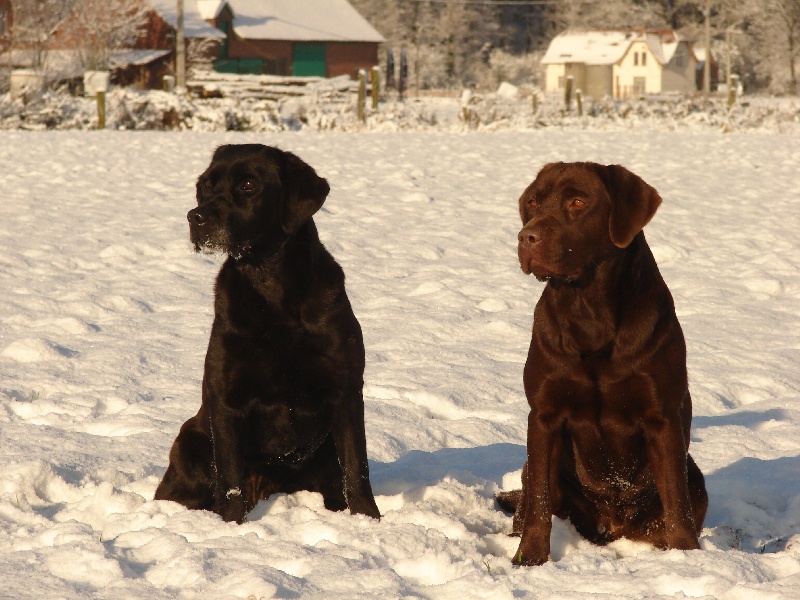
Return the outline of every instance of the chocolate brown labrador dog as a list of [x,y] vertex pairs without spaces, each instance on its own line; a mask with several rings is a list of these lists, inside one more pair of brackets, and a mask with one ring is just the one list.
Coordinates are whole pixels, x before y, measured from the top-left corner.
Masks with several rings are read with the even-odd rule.
[[312,216],[321,207],[329,191],[329,184],[295,154],[256,144],[221,146],[197,183],[197,207],[188,212],[191,239],[197,250],[223,251],[229,255],[216,278],[215,312],[205,363],[200,411],[184,423],[170,451],[170,463],[154,499],[176,501],[190,508],[212,510],[228,521],[243,522],[257,501],[278,492],[292,493],[303,489],[322,493],[325,507],[380,518],[369,480],[362,391],[365,354],[361,331],[346,294],[343,271],[320,241]]
[[518,253],[522,270],[547,284],[535,309],[532,337],[524,371],[524,387],[530,408],[527,436],[527,460],[522,471],[522,490],[498,494],[499,505],[514,512],[513,531],[522,536],[514,563],[539,566],[550,558],[551,515],[570,521],[581,535],[600,546],[622,537],[648,542],[660,548],[696,549],[708,502],[703,476],[688,452],[692,410],[687,378],[685,342],[670,293],[661,276],[642,229],[651,220],[662,200],[656,190],[622,166],[590,163],[558,163],[546,165],[518,200],[523,227],[518,236]]

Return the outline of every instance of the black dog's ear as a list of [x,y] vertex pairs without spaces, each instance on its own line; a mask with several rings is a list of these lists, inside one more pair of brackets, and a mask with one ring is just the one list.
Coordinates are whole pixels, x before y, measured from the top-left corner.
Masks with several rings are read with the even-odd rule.
[[662,200],[657,191],[638,176],[619,165],[610,165],[603,168],[603,177],[610,196],[612,205],[609,223],[610,240],[618,247],[625,248],[653,217]]
[[329,192],[329,185],[325,179],[318,176],[313,168],[292,153],[285,152],[283,168],[281,175],[282,190],[280,210],[281,226],[286,233],[294,233],[322,206]]

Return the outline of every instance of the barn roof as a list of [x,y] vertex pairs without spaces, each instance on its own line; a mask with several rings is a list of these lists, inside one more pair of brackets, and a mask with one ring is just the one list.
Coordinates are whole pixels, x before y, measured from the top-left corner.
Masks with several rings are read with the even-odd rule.
[[[208,3],[203,0],[184,0],[184,29],[186,37],[214,37],[221,38],[225,37],[224,33],[214,27],[205,20],[198,9],[198,5]],[[146,0],[170,26],[176,27],[177,23],[177,4],[176,0]]]
[[253,39],[299,41],[384,42],[385,38],[361,16],[347,0],[200,0],[203,12],[217,16],[226,3],[234,13],[234,32],[243,39]]

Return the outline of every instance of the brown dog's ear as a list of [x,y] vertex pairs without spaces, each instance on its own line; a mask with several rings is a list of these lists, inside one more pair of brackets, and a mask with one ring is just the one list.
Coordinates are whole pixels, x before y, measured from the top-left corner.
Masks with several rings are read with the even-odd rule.
[[329,185],[325,179],[317,175],[314,169],[294,154],[285,151],[285,158],[281,175],[282,190],[280,210],[281,226],[286,233],[294,233],[310,218],[317,212],[324,202],[329,192]]
[[662,200],[657,191],[638,176],[618,164],[604,167],[604,180],[612,201],[611,214],[609,224],[610,239],[617,247],[625,248],[653,217]]

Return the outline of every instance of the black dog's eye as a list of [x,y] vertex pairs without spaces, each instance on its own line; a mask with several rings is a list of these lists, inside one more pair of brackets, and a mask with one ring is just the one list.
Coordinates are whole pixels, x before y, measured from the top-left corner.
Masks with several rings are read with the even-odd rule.
[[247,179],[242,182],[239,187],[239,191],[245,193],[249,193],[255,191],[256,185],[254,181]]
[[201,182],[201,187],[203,191],[208,192],[212,191],[213,187],[213,186],[210,180],[206,179]]

